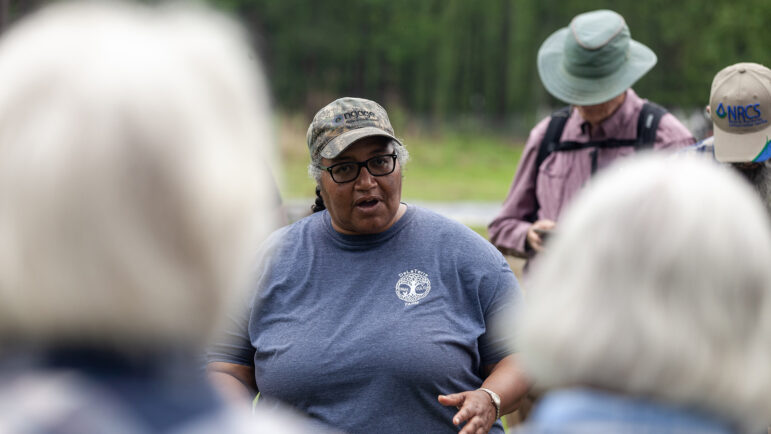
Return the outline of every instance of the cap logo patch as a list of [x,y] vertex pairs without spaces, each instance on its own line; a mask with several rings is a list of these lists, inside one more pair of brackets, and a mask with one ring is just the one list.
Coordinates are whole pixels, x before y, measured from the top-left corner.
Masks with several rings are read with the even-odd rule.
[[354,110],[349,112],[344,113],[343,115],[346,121],[363,119],[367,119],[378,120],[377,116],[374,112],[370,111],[362,110]]
[[716,111],[716,115],[720,118],[725,118],[727,114],[725,109],[722,103],[720,103]]
[[743,105],[731,105],[720,103],[717,108],[716,113],[719,118],[723,119],[727,117],[729,123],[729,127],[754,127],[760,125],[765,124],[769,121],[763,118],[759,103]]

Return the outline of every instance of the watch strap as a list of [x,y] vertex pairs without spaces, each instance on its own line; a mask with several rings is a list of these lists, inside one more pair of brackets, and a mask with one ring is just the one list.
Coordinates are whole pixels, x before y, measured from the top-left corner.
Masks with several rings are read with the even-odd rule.
[[486,392],[490,397],[491,401],[494,406],[496,410],[496,420],[500,418],[500,397],[498,394],[491,390],[486,388],[480,388],[477,390],[480,390]]

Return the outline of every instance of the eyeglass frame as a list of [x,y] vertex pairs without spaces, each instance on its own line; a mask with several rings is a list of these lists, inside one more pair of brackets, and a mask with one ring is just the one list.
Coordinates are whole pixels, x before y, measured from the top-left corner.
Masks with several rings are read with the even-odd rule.
[[[364,161],[350,161],[337,163],[327,167],[317,163],[317,167],[328,172],[333,181],[338,184],[343,184],[355,181],[359,176],[361,172],[361,168],[364,166],[371,176],[376,177],[386,176],[391,174],[395,171],[396,165],[396,161],[398,156],[395,152],[390,154],[376,155]],[[357,171],[355,176],[350,180],[341,182],[336,180],[332,172],[332,170],[337,166],[344,165],[346,164],[353,164],[357,165]],[[391,157],[393,162],[392,168],[388,173],[378,174],[373,174],[368,165],[369,162],[378,158],[383,158],[386,157]]]

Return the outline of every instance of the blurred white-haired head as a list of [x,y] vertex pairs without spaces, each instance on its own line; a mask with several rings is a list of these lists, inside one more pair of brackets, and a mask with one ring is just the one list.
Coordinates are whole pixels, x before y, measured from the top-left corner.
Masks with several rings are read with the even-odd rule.
[[267,172],[272,156],[268,99],[259,66],[251,54],[240,28],[228,19],[201,8],[158,7],[116,2],[87,2],[53,4],[20,23],[0,40],[0,339],[37,343],[114,345],[119,348],[172,343],[181,346],[200,345],[211,333],[232,289],[242,286],[254,245],[271,226],[273,199]]
[[521,352],[526,369],[544,388],[589,386],[703,409],[743,423],[767,423],[771,408],[768,392],[771,388],[771,236],[763,206],[749,186],[733,172],[714,163],[690,159],[649,156],[624,161],[600,174],[569,208],[560,223],[559,232],[535,265],[529,287],[527,307],[518,320],[517,350]]

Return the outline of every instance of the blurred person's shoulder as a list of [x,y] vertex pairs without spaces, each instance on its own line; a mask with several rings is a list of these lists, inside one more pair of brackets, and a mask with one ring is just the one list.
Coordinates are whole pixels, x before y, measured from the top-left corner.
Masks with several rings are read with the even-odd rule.
[[[25,372],[4,373],[0,378],[0,433],[103,433],[128,434],[166,432],[182,434],[226,433],[241,434],[275,434],[336,433],[326,426],[287,409],[249,411],[248,407],[235,407],[224,404],[218,406],[193,409],[169,407],[158,412],[174,412],[178,414],[158,416],[175,422],[162,424],[157,421],[148,421],[115,391],[76,371],[60,370],[33,370]],[[154,400],[149,392],[146,400],[152,405]]]
[[86,379],[75,371],[32,371],[21,373],[5,373],[0,380],[0,433],[53,433],[66,432],[73,427],[77,427],[78,432],[140,433],[149,431],[149,427],[138,418],[114,396]]
[[549,433],[572,434],[595,434],[616,433],[639,434],[651,433],[666,434],[728,434],[736,432],[733,425],[720,417],[693,407],[679,406],[641,396],[622,394],[587,388],[568,388],[552,390],[542,397],[525,423],[512,432],[512,434],[545,434]]
[[512,434],[616,434],[620,433],[631,434],[648,434],[652,433],[663,434],[730,434],[730,431],[717,430],[708,428],[688,427],[676,427],[642,425],[631,422],[609,421],[607,422],[589,422],[577,423],[567,426],[550,426],[552,425],[541,426],[527,423],[509,431]]
[[251,412],[244,408],[230,408],[214,417],[195,422],[174,433],[182,434],[226,433],[237,434],[335,434],[340,432],[287,408],[272,409],[268,410],[257,407]]

